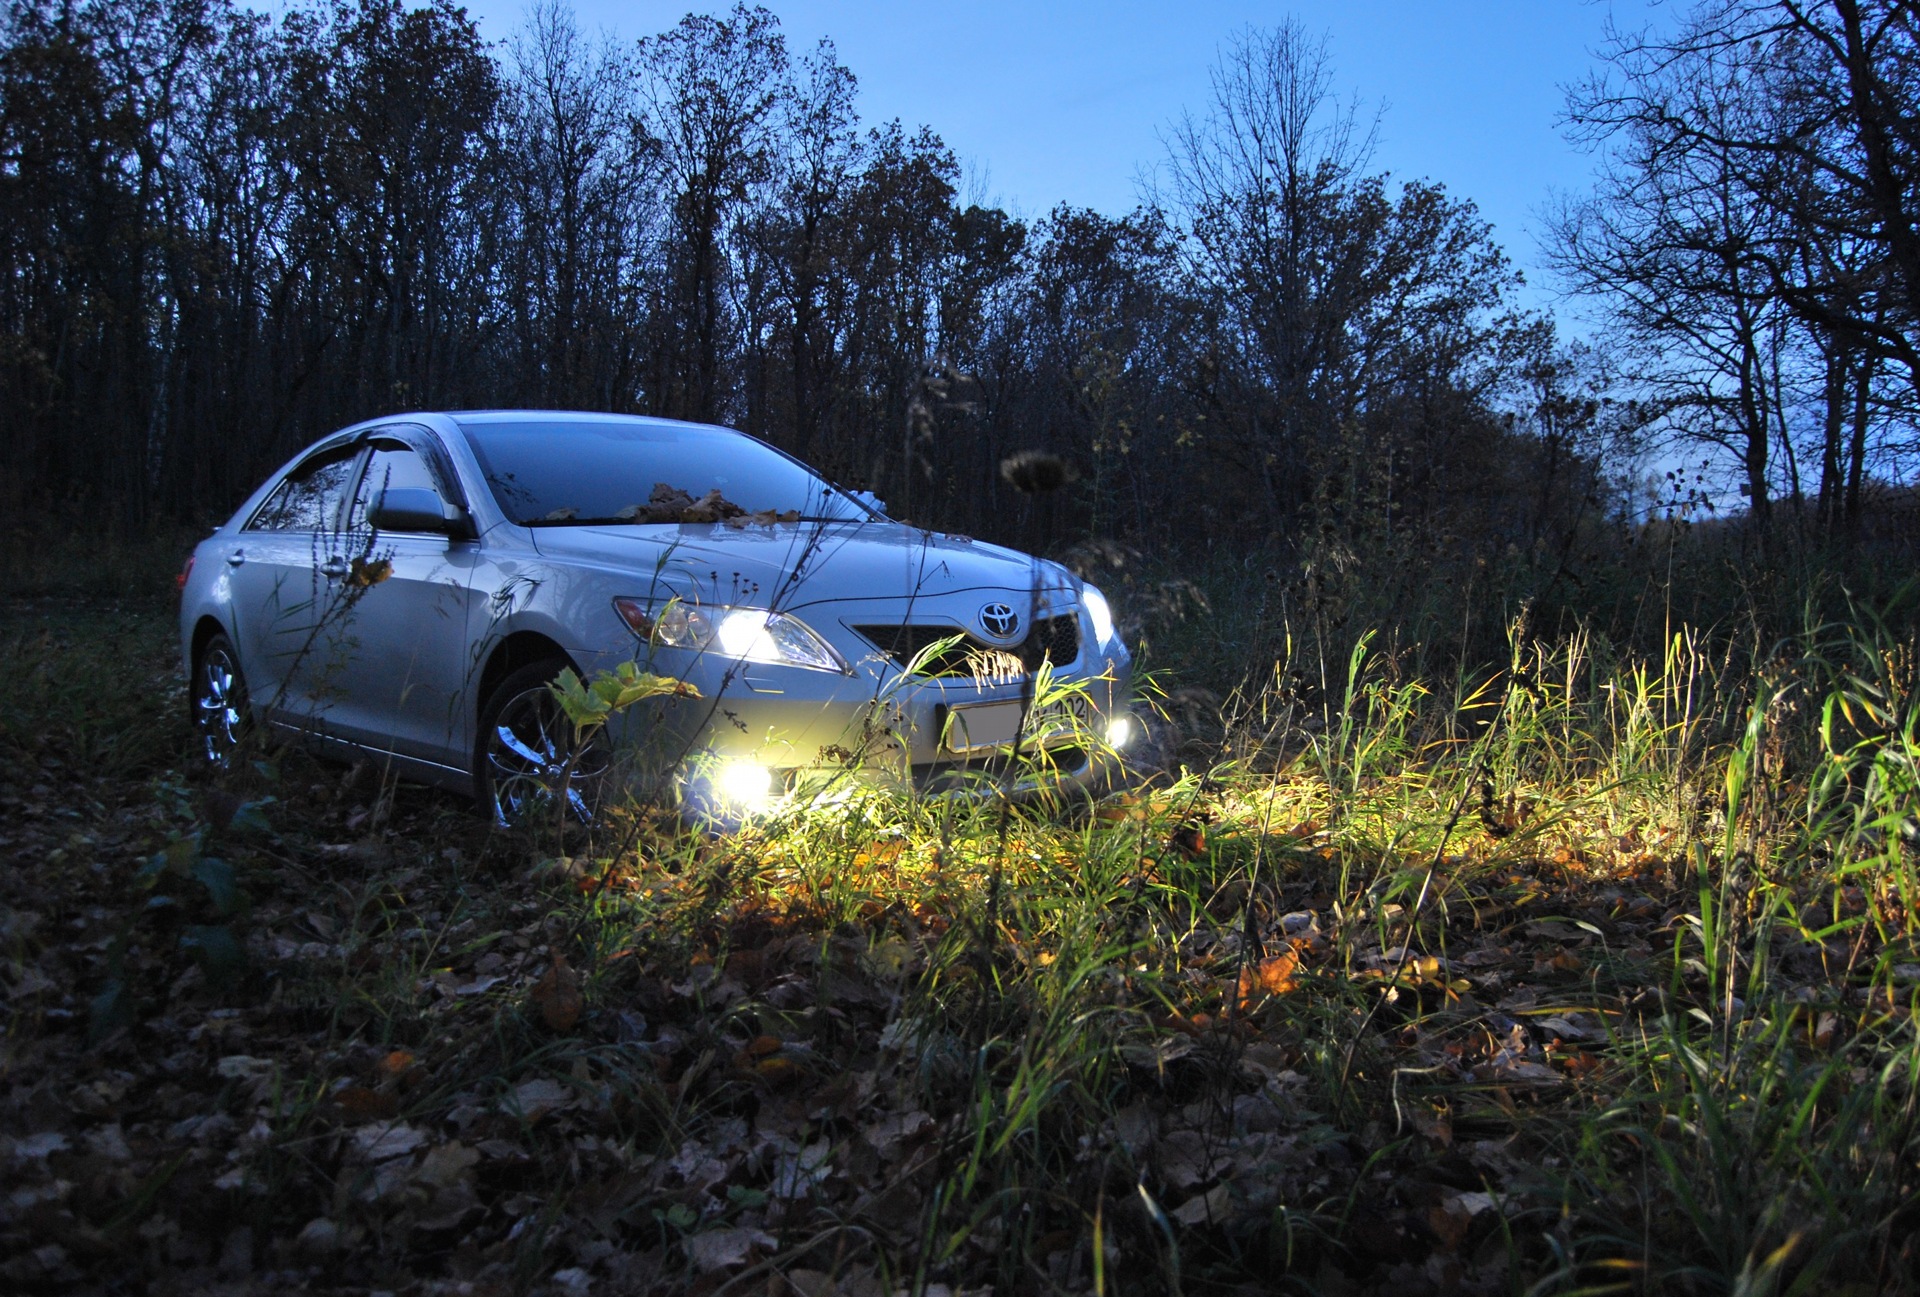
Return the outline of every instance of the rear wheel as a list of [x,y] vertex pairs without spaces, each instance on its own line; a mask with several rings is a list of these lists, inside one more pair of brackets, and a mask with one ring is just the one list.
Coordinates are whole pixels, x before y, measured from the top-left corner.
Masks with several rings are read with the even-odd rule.
[[234,648],[225,634],[216,634],[201,648],[193,676],[190,700],[191,719],[199,746],[209,764],[223,769],[230,765],[246,734],[249,724],[247,691]]
[[475,790],[481,809],[498,827],[519,827],[553,820],[564,805],[565,818],[577,823],[591,823],[611,764],[611,748],[603,734],[597,734],[581,748],[574,727],[551,690],[551,683],[567,665],[563,660],[546,660],[515,670],[493,691],[481,713],[475,752]]

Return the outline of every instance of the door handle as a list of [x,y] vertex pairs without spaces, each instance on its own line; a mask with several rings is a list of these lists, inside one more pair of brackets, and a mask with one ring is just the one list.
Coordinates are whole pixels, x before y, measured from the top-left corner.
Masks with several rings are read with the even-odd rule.
[[335,557],[327,560],[320,565],[320,571],[325,575],[331,578],[340,578],[345,576],[349,570],[346,559]]
[[246,558],[244,550],[236,550],[227,556],[227,562],[230,566],[237,567],[245,564]]

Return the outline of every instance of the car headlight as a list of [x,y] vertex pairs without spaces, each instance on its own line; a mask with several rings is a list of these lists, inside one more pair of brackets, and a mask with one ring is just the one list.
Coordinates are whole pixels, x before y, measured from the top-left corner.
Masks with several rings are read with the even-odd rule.
[[1090,584],[1082,588],[1082,603],[1086,609],[1093,628],[1096,645],[1103,646],[1110,642],[1114,634],[1114,625],[1110,606],[1101,592]]
[[850,672],[843,658],[813,630],[791,615],[760,608],[728,606],[702,606],[675,599],[656,609],[643,600],[623,597],[614,599],[615,610],[634,633],[653,644],[715,654],[748,661],[844,673]]

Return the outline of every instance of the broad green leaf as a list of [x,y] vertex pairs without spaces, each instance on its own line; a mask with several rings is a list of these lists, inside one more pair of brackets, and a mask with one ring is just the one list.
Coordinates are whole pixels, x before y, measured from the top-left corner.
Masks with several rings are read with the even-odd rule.
[[206,887],[218,913],[224,917],[232,913],[238,901],[238,889],[234,870],[227,861],[214,857],[203,857],[193,866],[192,876]]
[[599,673],[585,683],[571,668],[563,670],[553,683],[552,691],[571,723],[583,734],[603,726],[615,713],[644,700],[665,696],[699,697],[698,689],[684,681],[643,671],[632,661],[625,661],[612,670]]
[[269,796],[243,803],[235,812],[228,827],[233,833],[265,835],[271,834],[272,829],[265,810],[276,802],[276,798]]
[[247,962],[244,948],[230,928],[224,925],[196,925],[187,928],[180,938],[180,945],[198,958],[210,982],[221,987],[232,986],[245,971]]
[[133,998],[123,980],[117,978],[108,982],[105,988],[89,1004],[88,1039],[90,1044],[96,1044],[132,1023],[135,1016]]

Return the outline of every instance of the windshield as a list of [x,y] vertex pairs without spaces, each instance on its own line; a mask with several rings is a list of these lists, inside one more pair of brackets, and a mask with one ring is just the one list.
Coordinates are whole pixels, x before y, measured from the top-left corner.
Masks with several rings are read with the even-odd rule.
[[522,526],[665,522],[867,520],[871,514],[797,461],[744,434],[714,427],[611,417],[604,420],[476,417],[458,419],[503,514]]

